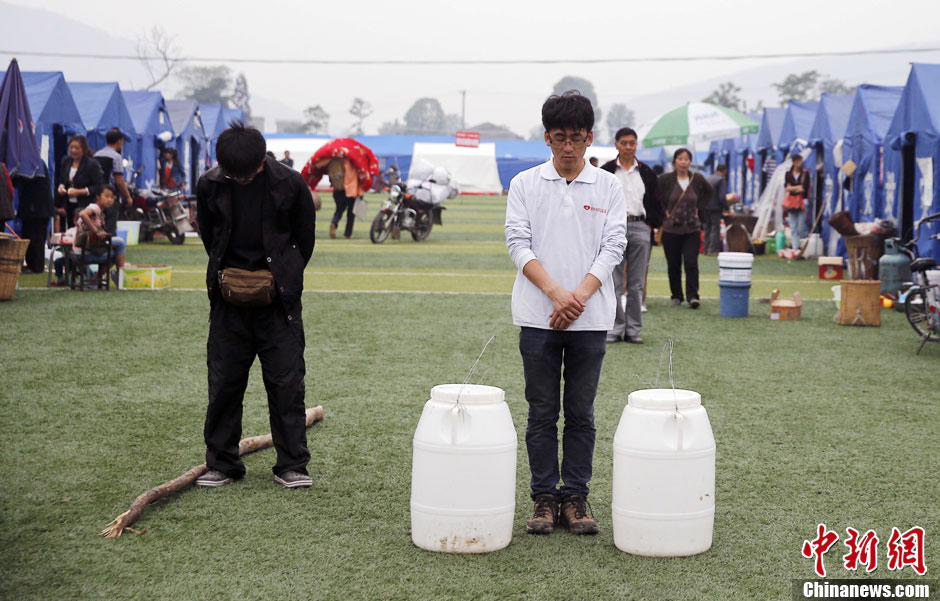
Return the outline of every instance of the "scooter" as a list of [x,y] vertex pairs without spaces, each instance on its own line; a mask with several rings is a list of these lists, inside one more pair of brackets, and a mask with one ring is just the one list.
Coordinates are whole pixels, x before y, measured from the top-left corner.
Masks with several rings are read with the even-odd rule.
[[418,242],[426,240],[435,224],[442,225],[441,214],[445,207],[420,200],[408,192],[404,183],[399,183],[391,186],[388,197],[383,206],[373,220],[370,229],[370,240],[374,243],[379,244],[383,242],[391,235],[397,235],[402,230],[410,231],[413,241]]

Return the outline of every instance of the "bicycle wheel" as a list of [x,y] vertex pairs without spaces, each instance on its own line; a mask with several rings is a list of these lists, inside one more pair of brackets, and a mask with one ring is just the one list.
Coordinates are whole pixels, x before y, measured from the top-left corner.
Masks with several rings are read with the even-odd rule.
[[908,291],[905,301],[905,312],[908,321],[918,336],[927,341],[940,341],[940,333],[937,329],[937,322],[940,316],[931,313],[929,300],[925,289],[915,286]]

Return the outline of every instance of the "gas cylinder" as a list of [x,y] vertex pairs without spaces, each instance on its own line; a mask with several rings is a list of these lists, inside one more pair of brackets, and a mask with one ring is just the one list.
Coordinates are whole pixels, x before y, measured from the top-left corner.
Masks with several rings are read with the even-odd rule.
[[909,257],[898,250],[898,239],[894,238],[885,239],[885,252],[879,260],[880,292],[896,295],[902,284],[911,281],[912,277],[910,266],[911,262]]

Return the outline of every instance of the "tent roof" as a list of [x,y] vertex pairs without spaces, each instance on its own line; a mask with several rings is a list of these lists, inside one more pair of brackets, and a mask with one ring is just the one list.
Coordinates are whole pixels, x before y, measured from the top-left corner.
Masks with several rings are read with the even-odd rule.
[[[543,141],[507,140],[495,140],[495,150],[497,160],[502,159],[528,159],[536,161],[543,161],[551,158],[551,151]],[[590,147],[586,155],[590,155]]]
[[[80,113],[62,73],[63,72],[21,72],[23,82],[33,121],[37,123],[62,125],[68,131],[84,131],[85,129]],[[5,74],[1,73],[0,82]]]
[[210,104],[206,105],[200,105],[200,112],[206,135],[210,138],[215,139],[225,129],[222,117],[223,108],[221,104]]
[[33,177],[46,173],[40,154],[40,150],[31,125],[33,121],[25,89],[23,85],[17,60],[12,58],[9,66],[11,77],[0,83],[0,126],[4,131],[0,139],[0,161],[6,163],[11,172],[26,177]]
[[896,86],[882,86],[863,84],[858,88],[844,137],[862,136],[871,139],[874,143],[879,143],[884,139],[898,106],[904,87]]
[[117,126],[125,135],[134,135],[136,132],[118,83],[114,82],[101,83],[91,82],[73,82],[68,84],[84,123],[88,129],[109,129]]
[[245,122],[245,117],[244,113],[241,109],[233,108],[223,108],[222,111],[223,124],[220,131],[223,131],[228,128],[229,124],[233,121]]
[[790,101],[787,106],[777,146],[788,148],[795,140],[799,139],[808,141],[820,104],[819,102],[804,102]]
[[761,126],[757,137],[756,146],[756,150],[763,150],[769,148],[773,148],[778,145],[785,114],[785,109],[781,108],[765,108],[761,120]]
[[911,71],[898,103],[898,107],[885,136],[893,144],[900,137],[909,132],[919,132],[928,134],[934,137],[940,137],[940,105],[937,101],[940,96],[940,64],[915,64],[911,66]]
[[144,91],[124,91],[123,96],[135,128],[138,134],[157,135],[165,131],[173,135],[173,127],[168,115],[163,97],[160,92]]
[[185,100],[166,100],[166,105],[170,120],[177,137],[181,137],[187,135],[200,139],[205,139],[204,125],[200,116],[199,104],[193,100],[183,99]]
[[810,131],[808,141],[812,143],[823,141],[836,142],[844,137],[848,123],[854,100],[854,94],[836,94],[824,93],[821,98],[819,109],[816,113],[815,120]]
[[364,135],[353,137],[356,141],[368,147],[377,157],[400,156],[410,156],[413,152],[414,143],[453,143],[454,139],[452,136],[422,136],[404,135],[372,136]]

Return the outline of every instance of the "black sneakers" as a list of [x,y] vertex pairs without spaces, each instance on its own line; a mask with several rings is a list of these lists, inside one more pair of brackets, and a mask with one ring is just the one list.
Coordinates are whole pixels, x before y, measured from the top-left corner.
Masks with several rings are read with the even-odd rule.
[[196,486],[207,488],[220,487],[232,483],[233,479],[220,471],[214,470],[210,470],[196,480]]
[[307,475],[293,470],[289,470],[281,474],[274,476],[274,482],[288,489],[299,488],[307,488],[312,486],[312,479]]

